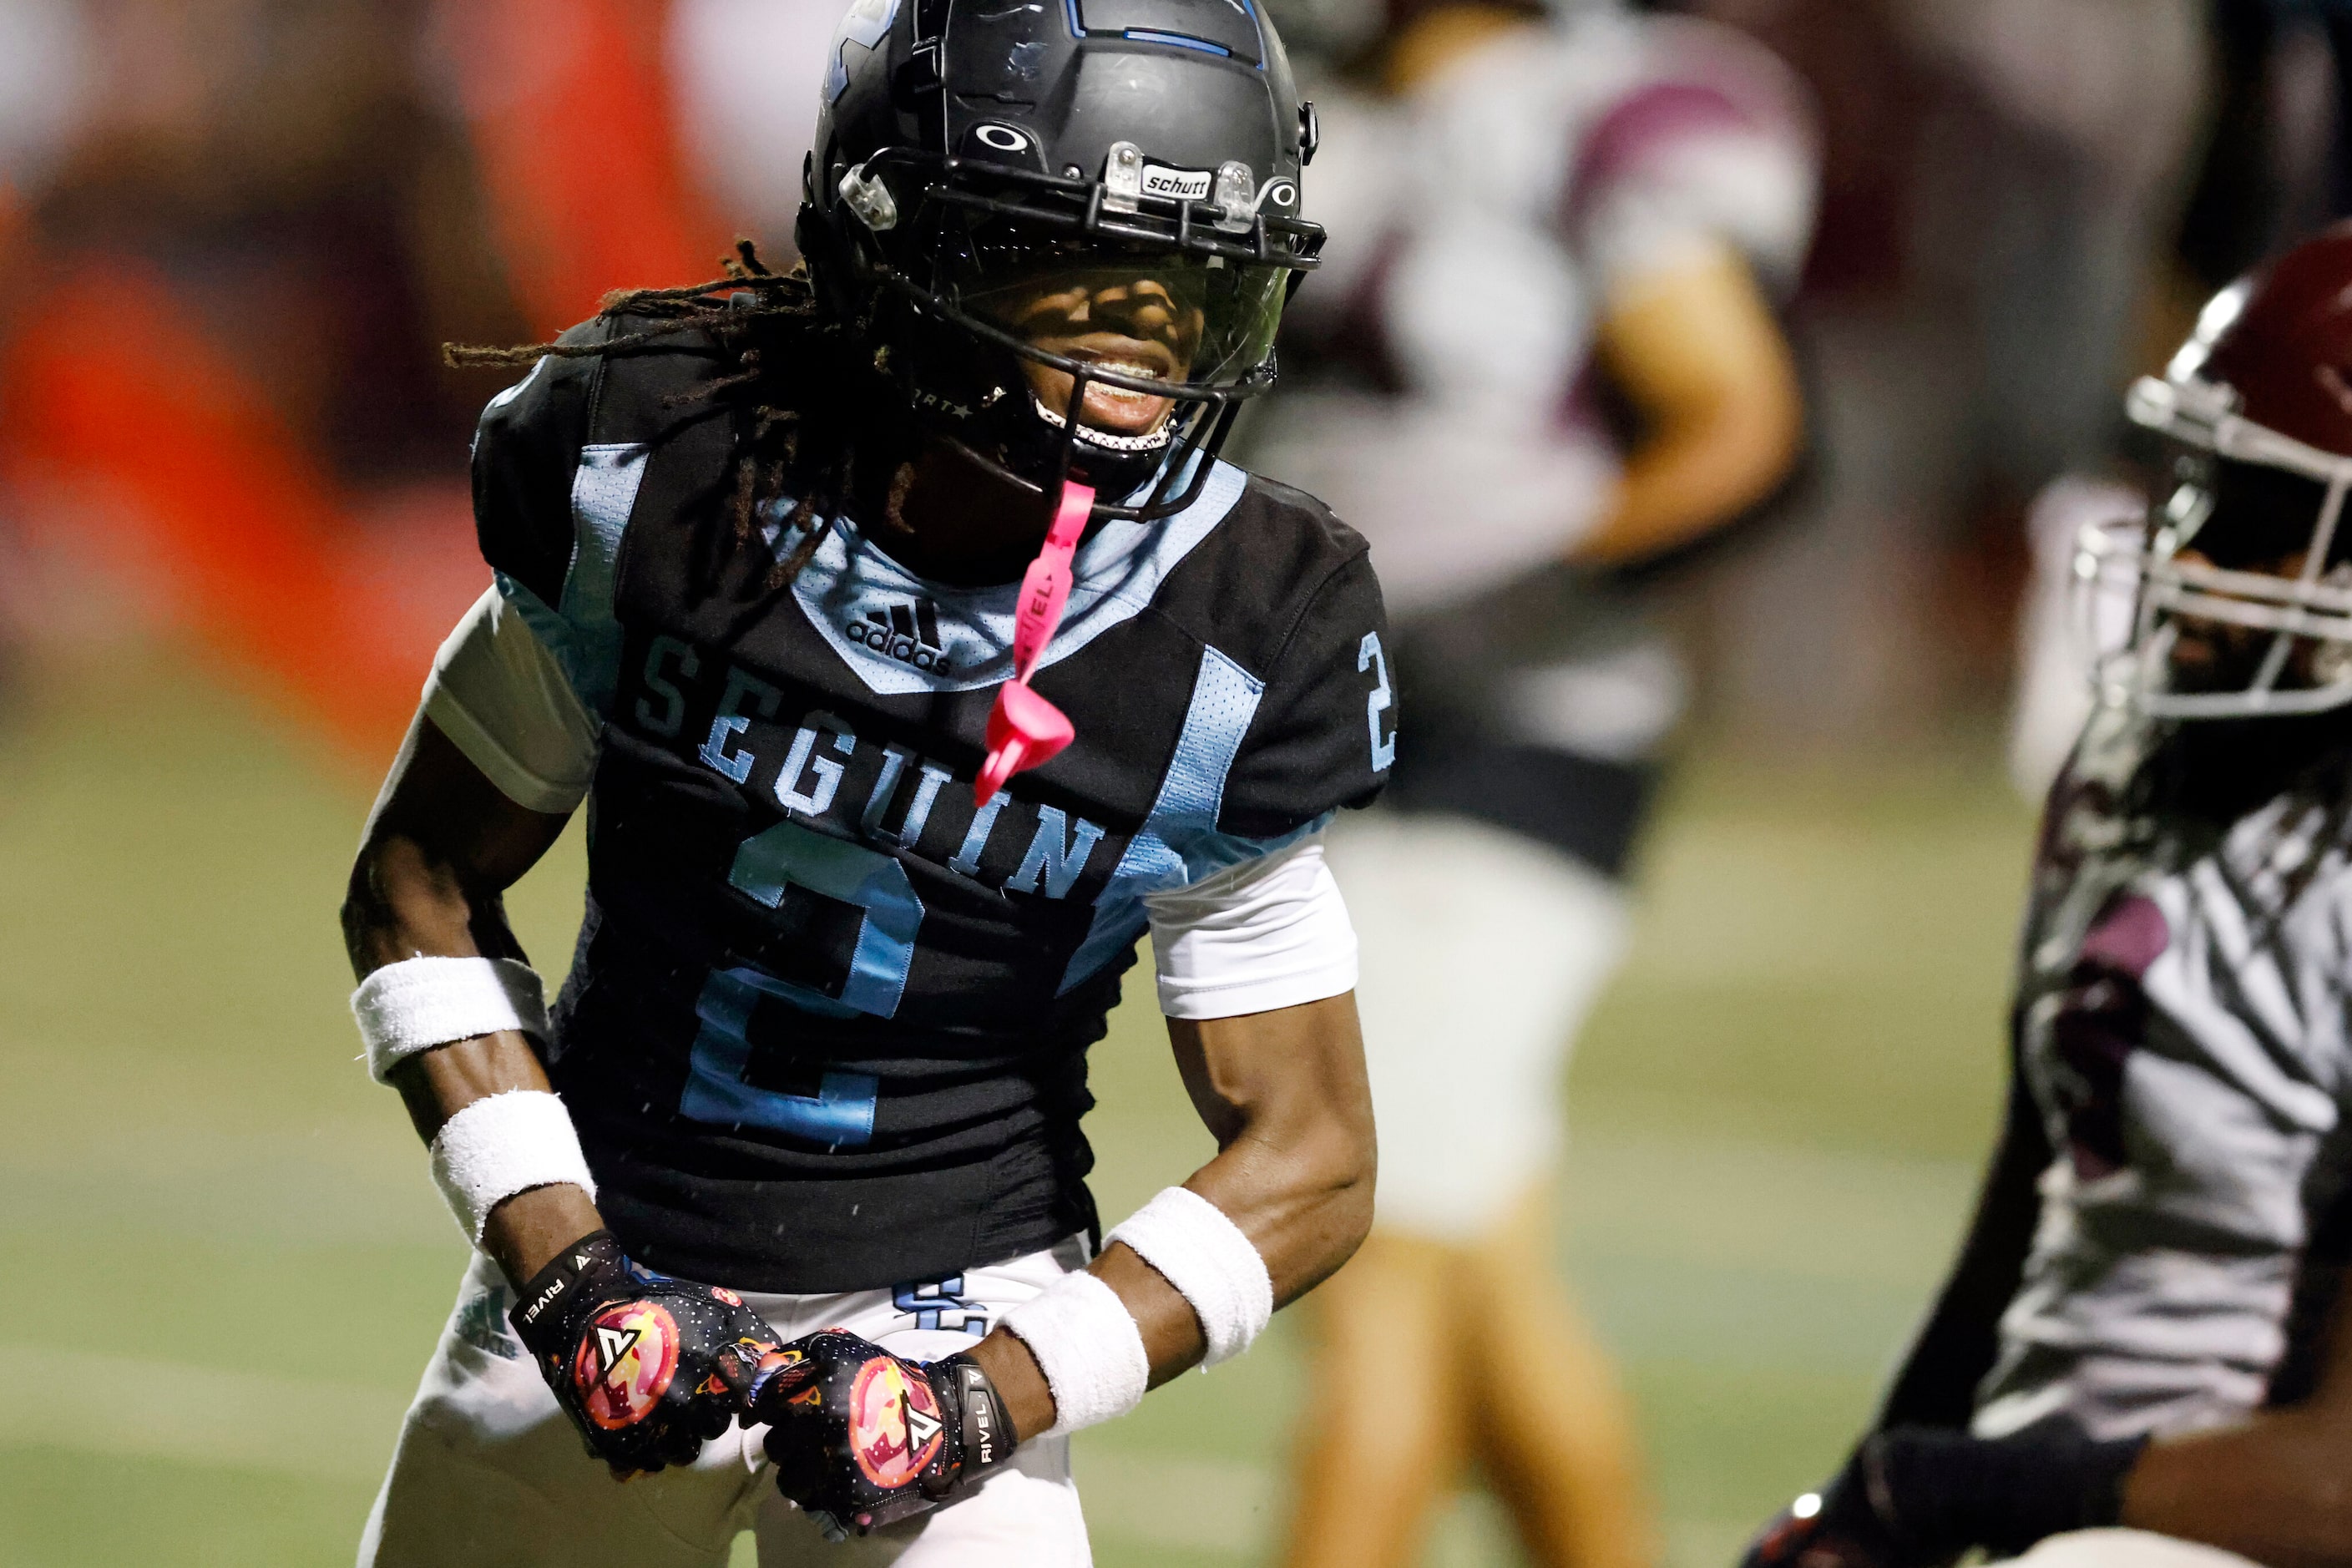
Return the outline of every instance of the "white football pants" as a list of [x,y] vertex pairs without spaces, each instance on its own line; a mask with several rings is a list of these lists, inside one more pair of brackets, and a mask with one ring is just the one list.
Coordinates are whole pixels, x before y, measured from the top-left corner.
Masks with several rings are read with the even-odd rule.
[[[498,1267],[477,1254],[401,1432],[393,1464],[364,1529],[359,1568],[713,1568],[726,1562],[733,1539],[746,1528],[756,1531],[761,1568],[1089,1568],[1091,1556],[1065,1437],[1031,1441],[965,1500],[836,1545],[775,1491],[761,1440],[766,1428],[736,1426],[707,1446],[694,1466],[617,1482],[590,1456],[506,1321],[513,1299]],[[841,1326],[908,1359],[936,1360],[968,1349],[1011,1309],[1087,1261],[1083,1237],[1042,1253],[964,1274],[959,1283],[833,1295],[743,1295],[785,1339]]]
[[2144,1531],[2126,1529],[2096,1529],[2066,1532],[2046,1538],[2018,1558],[1993,1568],[2260,1568],[2249,1559],[2217,1547]]
[[1519,835],[1460,817],[1375,811],[1347,814],[1328,829],[1325,855],[1350,913],[1361,948],[1357,996],[1380,1142],[1375,1226],[1447,1243],[1469,1243],[1490,1232],[1556,1164],[1564,1141],[1563,1079],[1574,1037],[1622,956],[1627,939],[1626,897],[1615,884],[1568,855]]

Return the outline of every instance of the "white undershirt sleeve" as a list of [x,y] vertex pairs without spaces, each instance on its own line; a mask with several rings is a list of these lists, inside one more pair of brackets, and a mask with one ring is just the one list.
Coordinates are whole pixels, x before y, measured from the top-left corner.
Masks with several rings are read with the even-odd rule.
[[1338,995],[1355,989],[1358,968],[1357,941],[1343,900],[1324,858],[1320,835],[1222,870],[1186,888],[1146,895],[1161,1011],[1171,1018],[1207,1019],[1274,1010]]
[[568,814],[588,792],[598,751],[599,726],[573,691],[556,658],[494,586],[470,609],[441,647],[425,687],[423,711],[502,793],[527,809],[554,815]]

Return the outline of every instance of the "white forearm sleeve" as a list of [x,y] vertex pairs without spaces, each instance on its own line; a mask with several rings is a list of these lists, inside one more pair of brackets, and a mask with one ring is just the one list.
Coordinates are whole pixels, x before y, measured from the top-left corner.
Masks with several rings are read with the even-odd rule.
[[1193,1307],[1208,1345],[1202,1366],[1212,1366],[1241,1353],[1265,1329],[1274,1310],[1273,1283],[1263,1258],[1245,1234],[1216,1205],[1187,1188],[1173,1185],[1109,1232],[1104,1241],[1124,1243],[1160,1274]]
[[1359,947],[1343,898],[1324,859],[1322,839],[1317,836],[1211,875],[1192,886],[1146,895],[1161,1010],[1171,1018],[1210,1019],[1275,1010],[1341,994],[1356,987]]
[[596,1189],[569,1114],[557,1096],[547,1091],[514,1090],[475,1100],[451,1116],[432,1142],[432,1170],[436,1183],[469,1241],[479,1244],[488,1213],[505,1198],[540,1187],[562,1184],[577,1184],[593,1200]]
[[1116,1292],[1091,1273],[1068,1274],[1047,1289],[1005,1314],[1002,1326],[1023,1340],[1036,1361],[1055,1401],[1055,1424],[1041,1436],[1058,1436],[1126,1415],[1139,1405],[1149,1384],[1150,1363],[1139,1329]]
[[548,1040],[550,1033],[540,976],[525,963],[505,959],[421,957],[386,965],[368,974],[350,1000],[363,1040],[371,1076],[380,1083],[404,1058],[437,1046],[506,1030],[517,1030]]

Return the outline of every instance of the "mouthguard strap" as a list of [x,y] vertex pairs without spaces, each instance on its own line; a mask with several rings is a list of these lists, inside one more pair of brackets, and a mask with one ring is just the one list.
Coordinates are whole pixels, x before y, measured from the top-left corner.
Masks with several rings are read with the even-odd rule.
[[975,805],[984,806],[1016,773],[1044,764],[1060,752],[1075,736],[1070,721],[1049,701],[1027,687],[1061,620],[1074,580],[1074,553],[1093,509],[1094,489],[1072,479],[1065,479],[1055,517],[1039,553],[1024,574],[1016,606],[1013,677],[998,692],[987,727],[988,752],[974,785]]
[[1074,578],[1073,557],[1092,510],[1096,491],[1072,479],[1064,482],[1055,519],[1039,553],[1025,572],[1017,607],[1013,646],[1015,681],[1027,685],[1063,616]]

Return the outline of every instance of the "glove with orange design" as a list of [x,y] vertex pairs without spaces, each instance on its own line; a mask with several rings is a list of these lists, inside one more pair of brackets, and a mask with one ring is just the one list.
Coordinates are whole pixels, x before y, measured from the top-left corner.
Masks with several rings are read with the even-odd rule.
[[611,1233],[599,1230],[568,1247],[526,1287],[509,1318],[592,1455],[606,1462],[617,1479],[691,1462],[705,1441],[723,1434],[740,1411],[761,1361],[776,1350],[780,1336],[731,1289],[698,1285],[653,1272],[628,1259]]
[[845,1330],[828,1329],[796,1340],[761,1364],[749,1397],[751,1418],[770,1425],[765,1445],[783,1495],[802,1507],[834,1539],[860,1534],[955,1500],[1011,1458],[1019,1440],[986,1372],[967,1354],[927,1363],[904,1360]]

